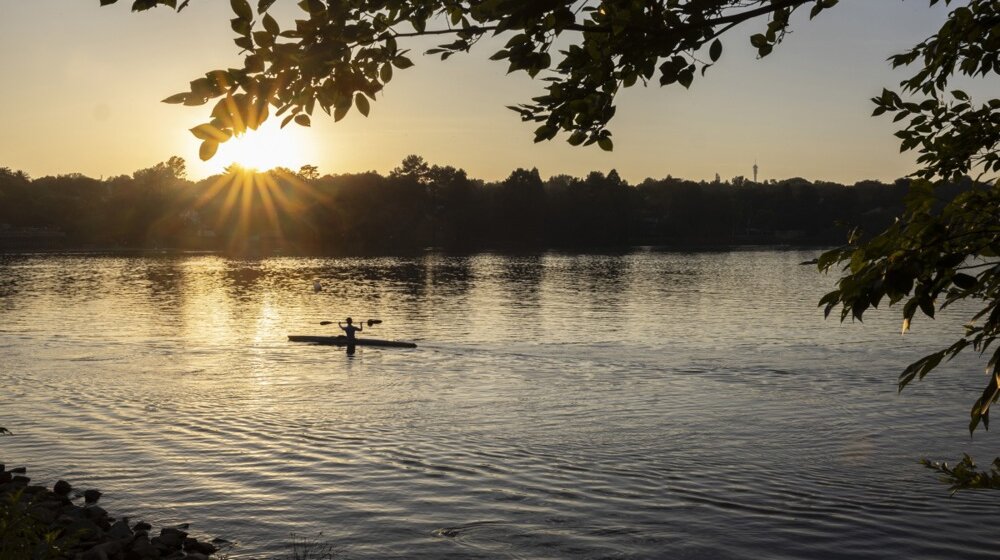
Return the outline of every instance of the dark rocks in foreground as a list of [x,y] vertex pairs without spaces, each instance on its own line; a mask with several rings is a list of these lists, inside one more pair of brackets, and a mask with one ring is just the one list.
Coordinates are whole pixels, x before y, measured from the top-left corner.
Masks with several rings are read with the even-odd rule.
[[[43,486],[31,485],[24,466],[7,471],[0,463],[0,519],[7,518],[8,526],[14,521],[24,528],[5,538],[20,540],[27,558],[54,553],[56,558],[79,560],[206,560],[218,551],[216,545],[193,538],[180,528],[162,528],[157,536],[151,536],[152,525],[141,521],[130,526],[128,518],[114,519],[98,503],[102,494],[96,490],[87,490],[82,493],[76,492],[75,499],[84,498],[84,505],[77,505],[71,496],[72,486],[64,480],[57,481],[51,490]],[[48,551],[44,542],[47,534],[55,537]],[[6,542],[5,547],[16,546],[11,542]]]

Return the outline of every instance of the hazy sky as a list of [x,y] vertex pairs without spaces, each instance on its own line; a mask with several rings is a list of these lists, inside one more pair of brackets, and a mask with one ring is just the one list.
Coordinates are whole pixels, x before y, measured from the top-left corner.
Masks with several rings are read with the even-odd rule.
[[[272,161],[295,169],[309,162],[325,173],[390,170],[407,154],[417,153],[432,163],[463,167],[474,177],[499,180],[516,167],[538,167],[544,176],[562,173],[578,175],[615,168],[630,182],[670,175],[698,180],[750,174],[756,159],[762,179],[800,177],[849,183],[864,179],[892,180],[913,171],[913,154],[900,155],[890,118],[871,118],[871,97],[909,74],[891,71],[885,59],[931,34],[943,22],[944,7],[928,8],[926,0],[844,0],[811,22],[801,13],[785,42],[768,58],[757,61],[747,38],[763,28],[763,21],[747,23],[727,34],[723,59],[689,90],[678,87],[635,87],[620,94],[618,115],[612,124],[616,148],[610,155],[596,147],[572,148],[561,139],[533,145],[533,126],[504,107],[536,96],[543,86],[521,74],[507,76],[505,63],[488,61],[492,44],[444,62],[433,56],[413,56],[417,66],[397,73],[367,119],[355,111],[338,124],[318,111],[310,130],[294,126],[268,132],[259,147]],[[219,171],[234,157],[223,150],[210,163],[199,162],[197,141],[186,129],[207,120],[207,107],[190,108],[159,103],[166,96],[186,90],[188,82],[209,70],[242,65],[229,25],[229,1],[195,0],[180,15],[163,8],[132,15],[129,0],[100,9],[98,0],[0,0],[0,124],[0,165],[23,170],[34,176],[78,172],[97,177],[130,173],[177,155],[187,159],[190,177],[197,179]],[[283,23],[297,14],[294,0],[279,0],[274,9]]]

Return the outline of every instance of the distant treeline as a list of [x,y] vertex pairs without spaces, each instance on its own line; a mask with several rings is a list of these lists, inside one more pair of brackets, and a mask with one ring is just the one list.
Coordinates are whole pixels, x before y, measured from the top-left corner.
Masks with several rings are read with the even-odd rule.
[[176,158],[130,175],[99,180],[76,174],[31,179],[23,173],[0,167],[0,248],[181,249],[215,250],[249,254],[300,253],[374,254],[407,252],[432,246],[452,250],[563,248],[590,249],[638,245],[709,246],[744,244],[843,244],[851,227],[875,233],[901,212],[908,182],[900,179],[891,185],[869,180],[848,186],[799,178],[758,183],[741,178],[726,182],[697,182],[669,177],[629,185],[615,172],[592,172],[583,179],[559,174],[543,181],[537,170],[517,169],[500,183],[470,179],[464,170],[427,164],[418,156],[409,156],[387,176],[369,173],[318,176],[314,166],[255,173],[236,168],[198,182],[186,181],[184,160]]

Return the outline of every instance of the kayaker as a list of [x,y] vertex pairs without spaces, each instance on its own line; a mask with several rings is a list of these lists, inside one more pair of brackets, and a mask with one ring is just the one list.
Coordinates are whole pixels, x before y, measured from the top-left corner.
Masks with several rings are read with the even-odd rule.
[[345,333],[348,343],[353,343],[356,339],[355,332],[363,332],[363,325],[355,326],[352,324],[353,322],[351,317],[346,317],[346,326],[342,323],[338,322],[338,325]]

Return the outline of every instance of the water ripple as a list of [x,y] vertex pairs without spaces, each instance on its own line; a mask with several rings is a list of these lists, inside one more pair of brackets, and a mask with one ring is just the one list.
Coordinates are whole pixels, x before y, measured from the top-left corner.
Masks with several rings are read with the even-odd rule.
[[[980,381],[981,363],[963,356],[900,396],[894,387],[899,368],[959,332],[968,310],[956,307],[901,339],[893,315],[877,314],[860,326],[823,320],[814,303],[833,281],[796,264],[813,256],[811,252],[641,253],[442,256],[413,258],[236,260],[212,256],[4,256],[0,262],[0,422],[18,435],[0,440],[3,463],[32,465],[35,480],[102,488],[109,510],[161,524],[191,522],[194,533],[238,542],[233,558],[287,554],[291,534],[332,544],[342,558],[885,558],[995,557],[991,520],[1000,513],[991,496],[966,493],[953,498],[915,461],[921,456],[956,457],[965,449],[984,457],[994,453],[988,434],[968,442],[964,412]],[[333,332],[317,323],[349,315],[384,320],[364,334],[419,341],[417,350],[362,348],[350,359],[336,348],[288,344],[286,334]],[[320,277],[327,289],[314,294],[311,279]]]

